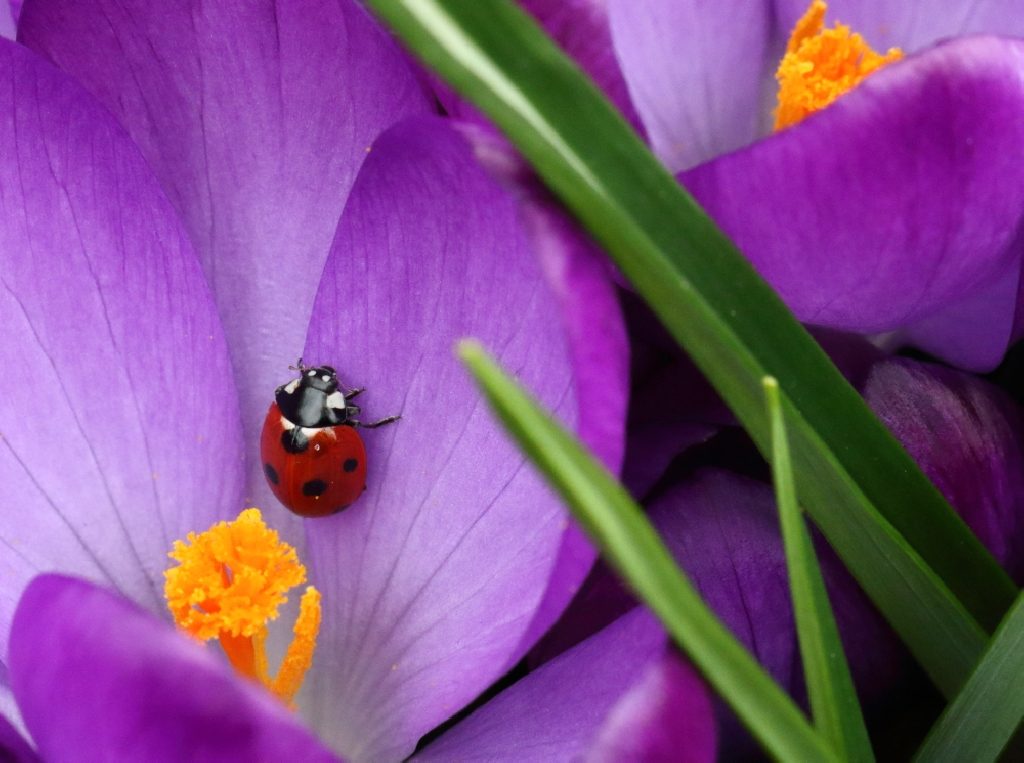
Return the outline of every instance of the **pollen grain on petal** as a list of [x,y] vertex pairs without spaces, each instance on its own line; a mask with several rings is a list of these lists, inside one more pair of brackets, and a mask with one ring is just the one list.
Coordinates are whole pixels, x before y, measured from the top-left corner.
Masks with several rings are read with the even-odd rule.
[[786,51],[776,73],[779,84],[778,103],[775,114],[775,130],[781,129],[797,123],[810,114],[825,107],[856,86],[873,72],[901,58],[903,54],[898,48],[892,48],[883,55],[873,50],[860,34],[851,31],[847,25],[839,24],[828,30],[823,25],[828,5],[822,0],[813,0],[806,13],[795,25],[788,42]]

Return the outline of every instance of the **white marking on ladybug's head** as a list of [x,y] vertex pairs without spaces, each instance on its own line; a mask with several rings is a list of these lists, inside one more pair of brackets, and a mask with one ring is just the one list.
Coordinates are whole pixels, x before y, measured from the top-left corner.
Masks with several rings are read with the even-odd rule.
[[315,377],[316,375],[316,369],[312,369],[307,372],[307,376],[311,377]]
[[340,391],[336,391],[327,396],[326,401],[326,405],[331,408],[339,409],[340,410],[346,408],[346,401],[344,396]]
[[328,383],[331,381],[331,377],[328,375],[322,375],[321,378],[323,382]]

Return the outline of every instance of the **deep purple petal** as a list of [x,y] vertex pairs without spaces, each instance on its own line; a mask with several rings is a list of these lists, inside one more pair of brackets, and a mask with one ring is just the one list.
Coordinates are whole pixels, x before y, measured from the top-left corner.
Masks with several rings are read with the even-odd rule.
[[[294,2],[225,0],[200,6],[185,0],[153,3],[148,0],[39,0],[26,7],[18,34],[25,44],[44,53],[86,85],[119,118],[143,150],[186,224],[213,289],[229,341],[248,443],[255,441],[273,389],[282,383],[301,348],[319,278],[339,216],[356,173],[379,132],[403,116],[428,111],[427,102],[403,55],[360,5],[352,0],[309,0]],[[248,489],[268,508],[274,504],[258,467]]]
[[206,282],[184,230],[140,152],[106,110],[65,75],[20,45],[0,40],[0,234],[0,323],[5,329],[0,358],[0,654],[4,654],[13,607],[25,584],[40,570],[68,571],[108,583],[157,612],[164,609],[161,576],[172,540],[238,510],[242,488],[241,448],[237,404],[224,338]]
[[[768,484],[718,470],[702,470],[689,480],[674,487],[651,507],[651,518],[703,597],[730,629],[781,685],[800,699],[804,694],[801,663],[796,638],[784,556],[772,489]],[[903,653],[894,635],[832,553],[822,546],[818,554],[841,632],[846,655],[863,698],[875,697],[901,675]],[[739,724],[723,706],[722,746],[726,751],[749,744],[745,735],[735,736]]]
[[240,761],[272,760],[337,761],[271,694],[239,678],[207,650],[117,595],[79,579],[47,574],[32,581],[18,607],[11,634],[10,656],[12,684],[26,722],[44,760],[205,761]]
[[0,715],[0,761],[7,763],[37,763],[39,759],[32,747],[13,726],[7,719]]
[[674,173],[751,142],[770,121],[770,110],[761,109],[775,52],[769,45],[773,33],[771,4],[765,0],[722,0],[712,3],[693,0],[607,0],[615,51],[634,103],[657,154]]
[[[492,761],[511,757],[523,761],[579,760],[591,753],[597,761],[607,759],[606,753],[623,748],[628,732],[644,736],[632,742],[652,741],[665,730],[662,723],[674,724],[673,739],[681,744],[675,760],[714,760],[715,732],[707,691],[688,666],[665,654],[665,635],[651,614],[638,608],[583,643],[530,674],[481,707],[421,753],[416,760]],[[668,697],[675,701],[670,707],[661,703]],[[676,663],[666,668],[668,659]]]
[[[610,471],[618,472],[622,465],[625,445],[624,431],[629,394],[629,344],[615,289],[603,255],[568,217],[564,210],[544,198],[529,198],[522,203],[521,212],[530,247],[539,260],[548,286],[557,304],[567,343],[579,416],[577,427],[578,436]],[[570,522],[563,533],[561,549],[548,575],[548,588],[534,615],[534,623],[522,634],[521,649],[530,648],[561,614],[577,591],[594,558],[594,549],[576,522]]]
[[596,763],[619,763],[623,761],[643,761],[647,763],[695,763],[716,760],[716,728],[710,698],[696,672],[676,654],[670,652],[648,665],[638,681],[620,698],[612,709],[590,750],[586,760]]
[[[448,122],[468,141],[478,162],[520,201],[520,212],[529,244],[540,262],[547,283],[558,304],[574,373],[578,409],[589,413],[579,420],[577,434],[610,471],[618,473],[622,465],[625,445],[623,430],[629,396],[629,341],[612,274],[606,256],[540,184],[532,170],[508,141],[477,124],[452,121]],[[535,613],[535,623],[524,635],[524,645],[530,645],[561,613],[567,600],[572,599],[595,555],[581,528],[571,522],[564,533],[561,550],[550,574],[548,592]]]
[[1024,444],[1020,438],[1024,428],[1024,418],[1019,407],[999,390],[982,380],[934,365],[895,359],[875,366],[864,391],[870,405],[995,556],[1019,580],[1024,574]]
[[629,92],[612,43],[607,0],[518,0],[541,23],[549,35],[568,53],[605,93],[625,117],[638,131],[643,132],[643,126],[630,98]]
[[[891,47],[899,47],[909,54],[949,37],[983,34],[1018,36],[1024,35],[1024,17],[1018,0],[905,0],[895,3],[890,0],[828,0],[827,26],[837,22],[848,25],[854,31],[862,34],[873,48],[883,51]],[[779,29],[785,37],[807,9],[810,0],[775,0]]]
[[[341,749],[357,758],[391,758],[409,754],[420,736],[461,708],[510,667],[557,615],[584,575],[594,552],[583,544],[566,543],[569,522],[564,510],[499,427],[451,350],[459,337],[475,336],[569,425],[622,439],[621,407],[580,411],[583,400],[601,400],[601,392],[590,388],[605,362],[613,391],[625,385],[613,372],[624,365],[619,344],[588,333],[561,312],[573,301],[570,250],[554,246],[540,257],[558,278],[552,290],[522,223],[518,202],[477,163],[469,143],[441,119],[420,119],[404,123],[381,137],[360,174],[341,222],[315,308],[306,350],[307,360],[335,364],[348,385],[366,386],[362,414],[369,419],[400,412],[399,424],[364,434],[370,463],[367,493],[356,505],[338,517],[306,524],[314,578],[328,603],[314,698],[317,727]],[[593,344],[584,353],[572,348],[581,337]],[[620,416],[618,431],[599,419]],[[595,328],[608,320],[592,313]]]
[[[993,369],[1000,363],[1008,346],[1015,340],[1014,329],[1019,301],[1020,267],[1014,267],[999,275],[995,282],[972,291],[963,300],[950,302],[938,313],[910,325],[895,333],[891,338],[894,345],[909,345],[943,358],[953,365],[970,369]],[[1024,252],[1016,243],[1013,247],[1019,259]]]
[[[929,320],[1016,273],[1021,265],[1017,234],[1024,208],[1024,165],[1015,160],[1024,141],[1024,42],[993,38],[976,38],[947,44],[878,72],[831,106],[788,130],[686,173],[682,181],[804,322],[861,332],[888,332]],[[930,335],[929,346],[942,351],[948,341],[959,362],[976,369],[991,365],[991,335],[1008,336],[1013,313],[1009,310],[972,329],[978,355],[966,358],[964,336]]]

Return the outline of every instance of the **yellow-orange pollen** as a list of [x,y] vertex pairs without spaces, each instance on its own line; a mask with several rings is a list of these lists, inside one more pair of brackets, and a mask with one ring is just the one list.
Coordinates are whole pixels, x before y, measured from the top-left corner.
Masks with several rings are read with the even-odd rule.
[[275,677],[269,676],[266,651],[267,624],[278,616],[278,610],[287,600],[286,592],[305,581],[307,572],[298,559],[295,549],[280,540],[277,533],[266,526],[258,509],[250,508],[240,513],[235,521],[218,523],[203,533],[190,533],[186,542],[176,540],[169,556],[179,564],[165,572],[165,596],[174,619],[180,628],[202,642],[217,638],[231,664],[239,673],[261,683],[290,707],[311,664],[321,620],[320,593],[311,586],[306,588],[293,629],[294,635]]
[[831,29],[823,28],[827,5],[823,0],[814,0],[808,10],[795,26],[788,41],[787,49],[775,75],[779,83],[778,104],[775,114],[775,129],[779,130],[799,122],[810,114],[825,107],[856,86],[870,74],[902,57],[902,52],[897,48],[891,48],[884,56],[872,50],[860,34],[852,33],[848,26],[837,24]]

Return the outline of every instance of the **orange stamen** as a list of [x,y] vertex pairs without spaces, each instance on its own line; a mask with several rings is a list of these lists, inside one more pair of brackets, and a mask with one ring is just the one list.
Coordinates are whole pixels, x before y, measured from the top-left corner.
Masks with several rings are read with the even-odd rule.
[[799,122],[810,114],[825,107],[856,86],[873,72],[901,58],[903,54],[898,48],[892,48],[884,55],[875,52],[859,33],[851,33],[849,26],[837,24],[831,29],[823,28],[827,5],[823,0],[813,0],[808,10],[795,26],[788,41],[787,48],[776,74],[779,83],[778,104],[775,114],[775,129],[779,130]]
[[221,522],[202,533],[189,533],[187,542],[177,541],[168,556],[180,563],[165,572],[165,596],[172,615],[180,628],[201,641],[217,638],[231,665],[241,674],[262,684],[287,704],[291,705],[311,665],[320,623],[320,594],[314,587],[307,587],[294,628],[294,636],[275,679],[269,676],[266,653],[267,623],[277,618],[279,607],[287,601],[286,592],[306,580],[306,572],[293,547],[279,540],[278,534],[264,525],[259,509],[246,509],[232,522]]

